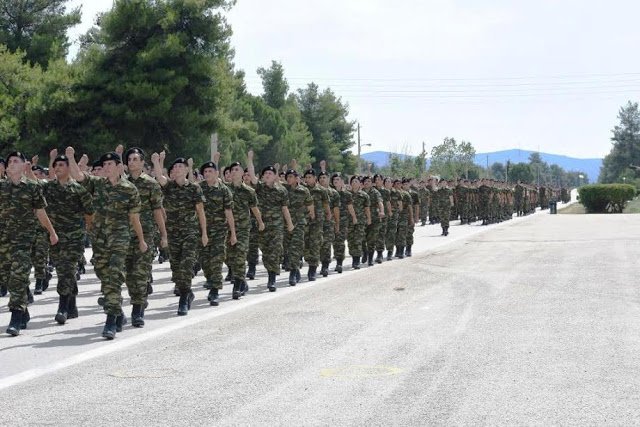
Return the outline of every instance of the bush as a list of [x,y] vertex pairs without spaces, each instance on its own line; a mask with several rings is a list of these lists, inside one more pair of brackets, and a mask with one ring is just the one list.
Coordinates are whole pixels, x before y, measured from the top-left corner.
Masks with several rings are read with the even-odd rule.
[[580,203],[585,206],[588,213],[622,213],[628,202],[636,196],[636,190],[635,186],[627,184],[594,184],[580,187],[578,190]]

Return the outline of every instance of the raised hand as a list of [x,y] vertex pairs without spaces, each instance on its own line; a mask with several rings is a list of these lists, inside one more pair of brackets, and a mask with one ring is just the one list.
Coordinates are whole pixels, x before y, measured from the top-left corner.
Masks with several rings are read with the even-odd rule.
[[54,149],[50,151],[50,159],[53,160],[58,156],[58,150],[54,148]]
[[69,158],[75,158],[75,149],[72,147],[70,146],[65,149],[65,155]]

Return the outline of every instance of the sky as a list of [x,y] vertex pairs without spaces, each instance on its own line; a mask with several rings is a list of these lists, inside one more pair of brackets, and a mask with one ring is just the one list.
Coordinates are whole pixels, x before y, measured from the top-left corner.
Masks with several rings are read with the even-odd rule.
[[[419,154],[424,143],[427,151],[447,137],[471,142],[479,153],[517,148],[583,158],[604,157],[611,149],[611,130],[616,124],[619,107],[640,98],[640,33],[637,29],[640,2],[611,0],[607,2],[567,0],[506,1],[490,0],[304,0],[239,0],[226,17],[233,31],[231,42],[235,50],[235,66],[246,71],[248,89],[258,96],[262,90],[256,68],[269,66],[274,59],[283,65],[291,90],[298,90],[313,81],[322,88],[329,88],[349,106],[349,118],[360,123],[362,145],[362,152],[388,151]],[[97,13],[110,9],[111,0],[71,0],[68,5],[83,5],[83,23],[69,32],[72,41],[91,27]]]

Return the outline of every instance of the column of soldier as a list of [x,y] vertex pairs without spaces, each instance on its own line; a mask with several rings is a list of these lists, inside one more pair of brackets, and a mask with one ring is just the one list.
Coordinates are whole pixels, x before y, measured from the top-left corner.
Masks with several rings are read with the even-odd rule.
[[30,272],[34,268],[36,296],[47,289],[53,265],[56,271],[59,302],[54,318],[60,325],[79,316],[76,301],[79,280],[84,271],[84,247],[88,236],[92,246],[94,271],[101,284],[102,297],[98,301],[107,316],[101,336],[112,340],[128,321],[123,309],[122,285],[126,283],[131,305],[131,324],[143,328],[147,297],[153,292],[152,264],[157,253],[159,263],[169,260],[175,293],[179,298],[177,315],[186,316],[194,299],[192,280],[202,268],[210,304],[217,307],[223,283],[223,263],[228,267],[227,281],[232,281],[232,299],[238,300],[248,292],[247,279],[254,280],[261,251],[269,291],[276,291],[276,278],[283,269],[289,273],[288,284],[295,287],[301,280],[303,261],[308,265],[307,279],[315,282],[317,275],[328,276],[331,262],[335,259],[334,271],[342,274],[347,245],[353,269],[411,256],[415,224],[440,224],[443,236],[448,236],[450,220],[459,219],[463,225],[482,220],[482,226],[511,219],[514,213],[526,216],[556,197],[568,201],[567,190],[483,180],[396,179],[368,174],[347,177],[338,172],[330,173],[324,160],[318,172],[309,165],[301,173],[295,160],[288,166],[269,165],[256,174],[251,151],[245,169],[238,161],[218,170],[219,154],[195,171],[192,160],[179,157],[164,169],[165,153],[153,153],[149,158],[141,148],[120,148],[105,154],[90,166],[86,154],[76,161],[74,148],[68,146],[64,153],[51,150],[48,169],[27,160],[23,152],[11,152],[0,163],[0,297],[10,293],[9,306],[12,315],[6,332],[14,337],[26,328],[30,318],[28,308],[34,298],[30,288]]

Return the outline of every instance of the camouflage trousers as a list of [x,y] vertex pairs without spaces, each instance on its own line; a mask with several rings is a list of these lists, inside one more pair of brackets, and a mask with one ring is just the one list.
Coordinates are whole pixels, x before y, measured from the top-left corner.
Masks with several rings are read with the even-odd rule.
[[284,245],[290,268],[297,268],[300,261],[303,255],[305,238],[305,231],[306,225],[304,222],[295,224],[294,229],[291,233],[285,230],[284,241]]
[[305,235],[304,239],[305,243],[304,250],[304,258],[310,267],[318,266],[320,259],[320,250],[322,246],[323,238],[323,220],[312,220],[314,221],[309,221],[305,230]]
[[366,253],[375,252],[381,227],[381,222],[378,217],[376,221],[372,219],[372,223],[366,227],[365,238],[363,244],[363,251]]
[[361,222],[356,223],[358,224],[350,224],[348,232],[348,240],[349,254],[353,257],[360,257],[363,255],[362,246],[365,239],[365,234],[366,224]]
[[209,225],[207,230],[208,232],[208,245],[201,248],[200,255],[200,259],[204,275],[208,282],[212,282],[215,289],[221,290],[223,286],[222,266],[226,255],[227,236],[229,232],[226,224],[215,226]]
[[411,247],[414,243],[414,241],[415,223],[408,223],[407,228],[406,241],[406,245]]
[[50,255],[56,267],[57,279],[58,279],[57,288],[58,295],[78,295],[76,274],[78,259],[82,258],[84,251],[84,245],[85,233],[82,229],[75,233],[66,233],[59,231],[57,232],[59,240],[57,244],[50,247]]
[[92,238],[94,259],[94,269],[97,276],[101,282],[101,290],[105,297],[105,303],[104,308],[106,313],[112,315],[120,315],[121,311],[121,293],[122,285],[125,280],[125,262],[127,253],[130,243],[130,232],[127,223],[127,228],[118,230],[106,228],[96,227]]
[[385,243],[387,231],[387,227],[389,222],[389,220],[388,216],[386,216],[380,220],[380,228],[378,233],[378,237],[376,241],[375,248],[378,251],[384,251],[385,247]]
[[228,240],[227,243],[227,264],[234,278],[244,278],[246,273],[246,260],[249,247],[251,227],[250,224],[244,225],[236,224],[236,233],[237,243],[232,246]]
[[[249,243],[247,257],[247,262],[250,264],[257,265],[259,262],[259,251],[261,244],[261,239],[257,221],[256,219],[252,218],[251,222],[252,224],[249,237]],[[264,250],[263,252],[263,259],[264,257]]]
[[126,277],[125,281],[132,304],[143,305],[147,298],[147,286],[149,282],[149,276],[152,270],[152,265],[154,254],[154,246],[155,233],[153,228],[143,231],[144,239],[148,246],[148,250],[144,253],[140,252],[138,238],[133,232],[127,252],[125,260]]
[[398,226],[398,221],[399,215],[396,211],[392,216],[388,218],[387,227],[387,232],[385,238],[385,246],[388,251],[392,251],[396,243],[396,239]]
[[428,219],[428,203],[425,201],[420,203],[420,220],[426,222]]
[[440,225],[443,227],[447,227],[449,226],[451,209],[448,203],[446,203],[441,205],[439,210],[438,213],[440,221]]
[[173,280],[181,295],[190,294],[193,275],[193,270],[197,260],[197,246],[201,245],[199,235],[195,233],[195,229],[185,230],[181,230],[168,230],[168,249]]
[[479,208],[479,213],[480,219],[485,220],[489,220],[490,218],[490,198],[486,195],[482,193],[481,193],[480,197]]
[[31,264],[33,265],[35,278],[43,281],[46,277],[46,268],[49,252],[49,246],[48,233],[38,225],[36,229],[34,242],[31,249]]
[[343,261],[345,257],[346,248],[345,243],[348,233],[349,225],[350,221],[347,219],[340,221],[340,227],[339,232],[335,234],[333,245],[333,250],[334,256],[337,261]]
[[408,215],[404,214],[400,214],[398,220],[397,232],[395,242],[395,246],[402,246],[402,247],[406,246],[407,241],[408,223]]
[[432,220],[437,220],[438,216],[438,211],[436,203],[433,201],[432,200],[429,204],[429,219]]
[[259,233],[259,237],[260,249],[262,253],[262,258],[263,264],[267,272],[274,273],[279,276],[280,272],[280,262],[282,258],[284,231],[284,225],[281,221],[273,223],[265,224],[265,229]]
[[325,220],[323,227],[323,241],[320,252],[320,260],[323,262],[331,262],[332,258],[332,247],[335,240],[336,235],[335,230],[335,220]]
[[16,310],[25,311],[27,307],[27,288],[29,284],[29,277],[31,269],[31,250],[35,237],[32,233],[16,233],[12,236],[5,229],[0,237],[0,280],[2,280],[2,285],[6,287],[10,293],[10,297],[8,306],[10,310]]

